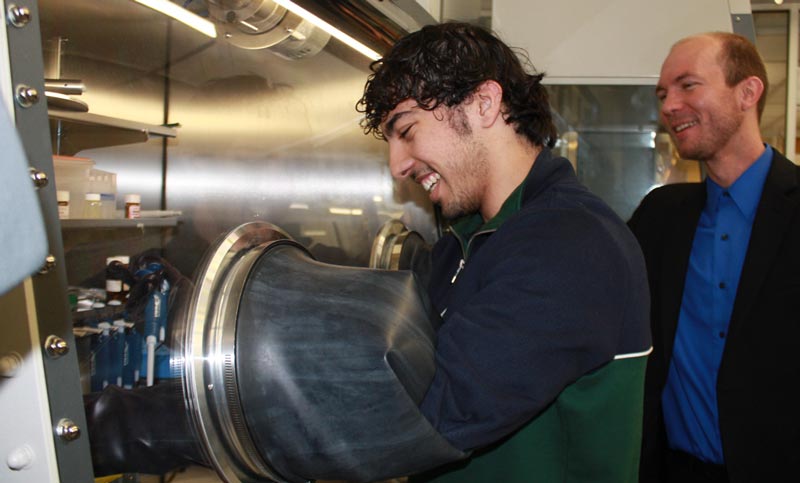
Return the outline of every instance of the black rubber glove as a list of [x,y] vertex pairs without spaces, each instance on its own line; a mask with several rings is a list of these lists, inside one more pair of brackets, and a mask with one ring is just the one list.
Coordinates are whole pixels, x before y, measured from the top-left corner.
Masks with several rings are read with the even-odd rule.
[[154,386],[131,389],[123,389],[116,386],[108,386],[103,391],[84,396],[84,405],[86,413],[93,466],[96,476],[121,473],[163,474],[176,468],[195,464],[208,466],[191,428],[186,411],[180,380],[168,380]]

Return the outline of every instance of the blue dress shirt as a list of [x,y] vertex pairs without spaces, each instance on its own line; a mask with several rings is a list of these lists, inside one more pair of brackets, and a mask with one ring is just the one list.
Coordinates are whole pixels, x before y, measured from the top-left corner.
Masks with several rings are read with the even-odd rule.
[[707,199],[696,230],[690,256],[668,378],[662,396],[663,409],[669,446],[693,455],[706,462],[724,464],[718,414],[716,382],[736,293],[756,211],[772,160],[772,149],[768,144],[760,157],[726,190],[710,179],[706,179]]

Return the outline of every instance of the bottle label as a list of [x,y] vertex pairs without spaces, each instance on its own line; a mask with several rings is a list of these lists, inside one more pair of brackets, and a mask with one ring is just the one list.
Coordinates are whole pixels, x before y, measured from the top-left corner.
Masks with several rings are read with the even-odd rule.
[[138,204],[126,204],[126,218],[132,219],[135,218],[140,218],[140,205]]

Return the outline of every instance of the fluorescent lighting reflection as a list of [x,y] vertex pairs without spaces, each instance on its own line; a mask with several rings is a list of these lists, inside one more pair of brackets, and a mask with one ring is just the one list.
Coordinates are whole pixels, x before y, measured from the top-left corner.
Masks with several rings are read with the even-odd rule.
[[183,23],[188,26],[212,38],[216,38],[217,34],[214,24],[210,21],[199,16],[167,0],[135,0],[136,2],[155,10]]
[[298,15],[349,46],[372,60],[377,60],[382,56],[367,47],[353,38],[306,10],[289,0],[272,0],[277,4]]
[[347,208],[333,207],[329,207],[329,213],[338,215],[342,215],[363,216],[363,210],[358,208],[352,208],[354,209]]

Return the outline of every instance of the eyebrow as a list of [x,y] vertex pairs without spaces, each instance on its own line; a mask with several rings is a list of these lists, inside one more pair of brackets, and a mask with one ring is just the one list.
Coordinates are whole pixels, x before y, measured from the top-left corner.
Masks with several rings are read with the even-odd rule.
[[393,135],[394,129],[396,122],[400,120],[404,115],[412,113],[409,109],[405,111],[402,111],[394,114],[386,123],[385,127],[383,130],[385,137],[390,137]]

